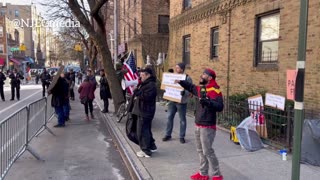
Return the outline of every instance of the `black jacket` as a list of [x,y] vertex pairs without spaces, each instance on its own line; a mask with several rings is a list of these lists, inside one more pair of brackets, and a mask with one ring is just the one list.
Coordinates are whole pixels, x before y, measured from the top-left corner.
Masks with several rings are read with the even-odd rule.
[[111,94],[109,85],[106,77],[104,76],[103,75],[100,79],[100,95],[101,99],[111,99]]
[[1,71],[0,73],[0,86],[3,86],[5,83],[4,82],[6,79],[5,73],[4,75]]
[[51,80],[51,76],[48,74],[50,73],[44,72],[40,75],[41,82],[44,84],[49,84]]
[[9,76],[10,80],[11,78],[11,84],[10,82],[11,86],[16,87],[20,87],[21,81],[19,81],[25,78],[20,74],[18,73],[17,72],[15,76],[14,73],[11,73]]
[[67,81],[63,78],[59,77],[59,78],[56,84],[49,93],[50,94],[52,94],[52,99],[51,103],[52,107],[61,107],[67,103],[68,97],[68,90],[69,86]]
[[[206,105],[203,105],[198,103],[196,110],[195,121],[196,125],[205,126],[215,126],[216,124],[216,113],[222,111],[224,106],[223,103],[222,93],[220,92],[219,87],[216,82],[213,80],[204,88],[206,88],[205,95],[208,102]],[[200,99],[201,99],[201,87],[188,82],[189,81],[180,81],[180,85],[187,90]]]
[[134,95],[132,96],[133,100],[133,103],[132,114],[146,118],[150,118],[153,119],[156,109],[156,99],[157,93],[156,78],[152,76],[151,77],[147,79],[139,85],[135,91],[134,90]]

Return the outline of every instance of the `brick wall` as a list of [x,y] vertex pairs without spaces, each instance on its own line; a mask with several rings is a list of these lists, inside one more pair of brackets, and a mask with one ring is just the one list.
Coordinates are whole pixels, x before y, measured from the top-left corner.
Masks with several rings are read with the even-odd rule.
[[[229,88],[230,94],[241,92],[247,92],[256,91],[257,89],[266,90],[271,93],[286,96],[286,69],[295,69],[297,60],[299,15],[299,1],[291,0],[282,1],[278,0],[252,0],[237,6],[233,6],[229,14],[222,10],[224,6],[217,6],[221,11],[208,15],[209,11],[205,8],[199,8],[195,6],[181,14],[181,9],[179,12],[180,2],[175,1],[171,1],[170,8],[170,12],[176,16],[171,16],[170,29],[169,52],[169,67],[173,67],[178,62],[182,62],[182,37],[187,34],[191,35],[190,55],[191,59],[190,67],[186,72],[197,82],[200,74],[205,67],[211,67],[217,72],[217,81],[221,86],[224,96],[227,92],[227,81],[229,72]],[[320,3],[315,0],[309,0],[309,18],[306,69],[305,90],[305,104],[307,109],[319,109],[320,93],[318,89],[320,88],[320,66],[319,55],[320,45],[319,41],[320,37],[320,23],[317,19],[320,14]],[[267,69],[260,69],[254,66],[255,50],[256,15],[268,12],[276,9],[280,9],[280,29],[279,52],[279,60],[277,68]],[[210,28],[219,26],[219,57],[214,59],[210,59]],[[203,16],[193,14],[201,14],[201,11],[206,12]],[[230,26],[230,46],[228,45],[229,39],[229,28]],[[183,19],[191,19],[183,23]],[[194,18],[198,18],[198,20],[191,20]],[[229,2],[236,2],[232,0]],[[227,1],[220,1],[224,3]],[[204,3],[208,2],[200,1]]]

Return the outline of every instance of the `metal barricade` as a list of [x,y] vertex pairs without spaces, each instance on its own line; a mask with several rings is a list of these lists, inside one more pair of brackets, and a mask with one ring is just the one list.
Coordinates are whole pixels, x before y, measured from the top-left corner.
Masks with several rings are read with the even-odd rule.
[[29,112],[27,107],[24,107],[19,110],[15,113],[0,123],[0,143],[1,147],[0,164],[1,177],[0,178],[1,179],[6,175],[9,169],[12,165],[26,149],[27,139],[27,126],[28,116]]
[[46,98],[42,98],[30,104],[29,105],[29,111],[28,130],[28,142],[30,142],[33,137],[42,129],[45,123],[46,119]]
[[55,114],[55,110],[54,109],[51,105],[52,95],[50,95],[47,97],[46,110],[46,116],[47,114],[46,119],[47,123],[48,122],[53,118]]

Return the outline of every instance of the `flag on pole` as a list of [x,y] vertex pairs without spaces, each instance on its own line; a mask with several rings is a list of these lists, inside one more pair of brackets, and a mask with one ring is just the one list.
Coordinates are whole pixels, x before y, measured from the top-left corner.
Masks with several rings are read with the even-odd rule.
[[[135,58],[132,51],[131,51],[126,61],[124,62],[124,66],[123,66],[127,71],[127,72],[124,76],[125,81],[128,81],[126,82],[137,80],[139,77],[136,66],[135,59]],[[127,89],[128,93],[132,95],[133,94],[133,90],[135,86],[129,86]]]

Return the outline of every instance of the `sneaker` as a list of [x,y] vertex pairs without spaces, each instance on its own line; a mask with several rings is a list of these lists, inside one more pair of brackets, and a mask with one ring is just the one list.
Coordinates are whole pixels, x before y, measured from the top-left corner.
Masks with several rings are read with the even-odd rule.
[[185,139],[184,138],[180,138],[180,143],[182,144],[186,143]]
[[145,157],[150,158],[151,156],[146,154],[145,152],[141,151],[140,151],[135,154],[139,157]]
[[204,176],[202,175],[198,172],[189,177],[193,180],[209,180],[209,176]]
[[64,127],[66,126],[63,124],[58,124],[53,127],[57,128]]
[[161,140],[166,141],[171,140],[171,136],[166,136]]
[[151,152],[157,152],[157,146],[154,144],[153,144],[150,149]]
[[93,114],[91,114],[91,119],[94,119],[95,118]]
[[223,180],[223,176],[221,175],[219,176],[213,176],[212,180]]

